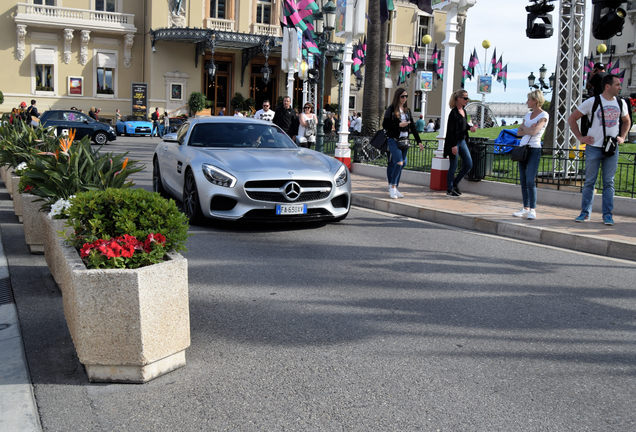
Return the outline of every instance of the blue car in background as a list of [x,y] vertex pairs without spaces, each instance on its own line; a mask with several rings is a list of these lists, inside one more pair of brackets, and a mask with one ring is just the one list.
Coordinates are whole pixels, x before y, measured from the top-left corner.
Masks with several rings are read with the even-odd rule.
[[127,116],[123,120],[117,121],[116,126],[116,131],[117,135],[145,135],[150,136],[152,131],[152,122],[148,120],[133,116]]

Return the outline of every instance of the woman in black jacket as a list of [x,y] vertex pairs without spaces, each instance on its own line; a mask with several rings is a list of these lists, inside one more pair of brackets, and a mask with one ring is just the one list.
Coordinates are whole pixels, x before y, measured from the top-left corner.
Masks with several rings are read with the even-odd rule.
[[[468,131],[475,132],[477,126],[470,126],[467,122],[467,116],[464,108],[467,104],[469,100],[468,93],[463,89],[454,91],[451,97],[449,103],[451,110],[448,118],[445,137],[444,148],[444,157],[449,157],[450,164],[447,176],[447,196],[460,196],[461,194],[458,188],[459,183],[472,167],[472,160],[467,145],[468,135]],[[455,172],[457,168],[457,158],[458,154],[462,160],[462,166],[456,177]]]
[[383,121],[382,126],[386,131],[387,135],[388,154],[387,176],[389,187],[389,196],[394,199],[404,197],[397,188],[403,167],[406,163],[406,159],[409,147],[409,131],[413,134],[421,150],[423,147],[410,111],[407,105],[408,94],[404,88],[399,88],[395,91],[392,103],[386,110]]

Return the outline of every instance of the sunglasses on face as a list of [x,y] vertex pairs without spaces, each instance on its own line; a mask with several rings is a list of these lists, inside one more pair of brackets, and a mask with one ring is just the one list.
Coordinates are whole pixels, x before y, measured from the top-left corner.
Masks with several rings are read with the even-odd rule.
[[469,100],[469,97],[460,97],[460,99]]
[[303,108],[305,109],[311,109],[311,107],[307,106],[305,107]]
[[408,98],[408,95],[401,95],[400,98]]

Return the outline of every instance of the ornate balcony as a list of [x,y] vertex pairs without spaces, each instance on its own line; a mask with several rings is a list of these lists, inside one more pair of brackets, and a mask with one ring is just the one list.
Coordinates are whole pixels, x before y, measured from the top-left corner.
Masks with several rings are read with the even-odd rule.
[[206,28],[208,29],[227,32],[235,32],[235,21],[230,19],[206,18],[205,23]]
[[130,14],[82,9],[78,9],[56,6],[37,5],[26,3],[17,3],[17,11],[14,19],[17,24],[38,27],[66,29],[87,29],[104,33],[112,33],[119,34],[132,33],[136,32],[136,28],[134,24],[134,14]]
[[251,26],[251,33],[258,35],[278,37],[282,37],[280,25],[253,23]]
[[[401,60],[403,56],[408,58],[409,54],[409,49],[412,46],[400,44],[389,43],[389,51],[391,60]],[[422,55],[422,53],[419,54]]]

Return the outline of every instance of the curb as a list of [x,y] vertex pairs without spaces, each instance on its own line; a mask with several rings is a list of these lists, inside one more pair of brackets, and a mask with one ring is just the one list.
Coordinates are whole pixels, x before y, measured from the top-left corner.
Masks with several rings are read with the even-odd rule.
[[37,432],[42,431],[41,425],[25,354],[19,323],[16,305],[10,298],[11,291],[8,265],[0,237],[0,281],[6,282],[8,293],[7,299],[0,303],[0,414],[0,430],[16,432]]
[[578,234],[568,233],[546,228],[530,226],[526,224],[500,221],[479,216],[398,202],[394,200],[377,198],[362,194],[354,193],[352,197],[352,204],[361,207],[432,222],[495,235],[583,252],[610,257],[636,261],[636,244]]

